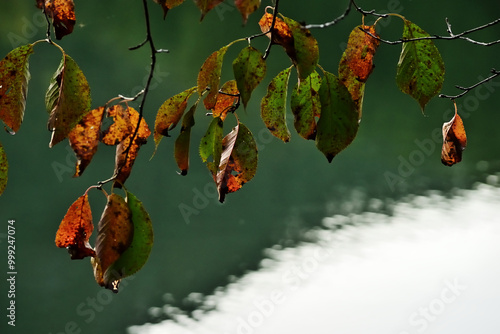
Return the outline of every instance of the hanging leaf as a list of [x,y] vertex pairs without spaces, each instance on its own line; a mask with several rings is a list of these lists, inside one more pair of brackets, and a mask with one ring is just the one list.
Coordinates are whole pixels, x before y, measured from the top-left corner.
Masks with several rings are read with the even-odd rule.
[[222,0],[194,0],[197,6],[200,10],[201,12],[201,16],[200,21],[202,21],[206,14],[211,10],[224,1]]
[[157,113],[155,122],[154,139],[156,147],[157,147],[163,136],[169,136],[168,131],[172,130],[177,124],[180,120],[187,106],[188,100],[195,91],[197,87],[192,87],[166,100],[159,109]]
[[147,261],[153,245],[153,231],[150,217],[143,205],[132,193],[127,192],[126,201],[131,213],[131,220],[133,227],[133,237],[130,245],[110,267],[105,273],[103,279],[104,284],[107,285],[114,283],[117,288],[120,279],[133,275],[141,269]]
[[305,139],[315,139],[316,133],[316,117],[319,117],[321,113],[321,104],[319,94],[319,90],[321,83],[321,78],[315,70],[311,75],[300,83],[297,83],[292,92],[290,103],[292,112],[294,116],[294,126],[298,134]]
[[49,146],[51,147],[63,140],[90,109],[91,102],[90,93],[90,88],[84,75],[78,66],[70,56],[64,54],[61,62],[50,83],[45,99],[46,106],[47,110],[50,114],[48,124],[49,131],[52,131],[52,137]]
[[290,134],[286,122],[286,103],[288,83],[291,70],[291,66],[278,74],[270,83],[267,89],[267,93],[263,98],[261,102],[261,116],[266,126],[273,135],[285,142],[290,141]]
[[106,278],[112,277],[107,271],[113,263],[118,260],[123,253],[128,249],[131,244],[133,238],[134,228],[131,218],[131,211],[128,205],[123,198],[119,195],[113,193],[108,196],[106,206],[98,224],[98,231],[95,250],[96,256],[92,262],[94,269],[94,275],[98,284],[114,291],[117,292],[117,282],[107,280]]
[[325,72],[319,91],[321,106],[321,114],[317,124],[316,143],[317,148],[325,155],[329,162],[341,151],[351,144],[356,135],[358,128],[358,113],[350,95],[347,89],[334,74]]
[[256,172],[258,159],[257,154],[257,146],[252,134],[246,126],[240,123],[222,140],[222,153],[219,167],[216,176],[214,176],[219,194],[219,202],[224,202],[226,194],[239,190],[242,186],[253,178]]
[[235,0],[235,3],[236,7],[241,14],[243,19],[244,26],[247,22],[249,15],[251,14],[259,8],[261,3],[261,0]]
[[260,51],[250,46],[243,48],[233,63],[233,70],[237,85],[237,88],[241,95],[241,99],[245,109],[253,91],[263,79],[266,75],[267,65]]
[[222,65],[223,59],[226,52],[229,46],[229,44],[219,50],[214,52],[206,59],[204,63],[200,69],[197,80],[197,89],[200,96],[204,93],[207,88],[210,90],[204,100],[204,105],[207,110],[211,110],[215,107],[219,87]]
[[168,10],[180,5],[181,4],[185,1],[183,0],[154,0],[154,2],[159,3],[162,8],[164,13],[163,18],[165,18],[167,14]]
[[270,30],[272,25],[273,18],[273,14],[269,13],[265,13],[258,23],[263,33],[266,33],[266,35],[270,40],[272,37],[272,42],[281,46],[282,46],[288,54],[288,50],[293,53],[294,47],[294,42],[291,29],[285,22],[285,21],[278,17],[276,17],[275,23],[271,34]]
[[462,119],[457,112],[457,108],[455,104],[455,114],[453,118],[448,122],[444,123],[442,128],[443,136],[443,143],[441,155],[441,160],[443,164],[447,166],[451,166],[458,163],[462,160],[462,151],[466,148],[467,144],[467,140],[465,130]]
[[[141,146],[147,142],[147,139],[151,133],[147,124],[143,117],[142,117],[139,125],[139,114],[134,108],[129,107],[127,109],[131,123],[134,124],[134,131],[118,145],[116,149],[115,166],[115,174],[116,176],[114,184],[115,187],[121,187],[129,176],[138,153]],[[135,126],[139,126],[136,134],[135,132]]]
[[[218,117],[213,119],[208,128],[206,134],[202,138],[200,144],[199,150],[202,161],[206,163],[208,168],[212,172],[212,176],[216,174],[219,166],[222,152],[223,126],[223,122],[220,117]],[[213,156],[213,162],[208,161],[209,156]]]
[[[441,89],[444,79],[445,67],[441,56],[437,48],[431,40],[420,40],[416,41],[403,43],[402,50],[397,68],[397,74],[396,78],[397,84],[401,91],[413,97],[420,105],[423,113],[426,105],[432,97],[438,94]],[[412,22],[405,20],[402,39],[411,39],[430,36],[426,32]]]
[[8,53],[0,62],[0,118],[11,130],[12,134],[16,133],[19,129],[23,120],[28,88],[28,82],[30,78],[28,58],[33,52],[33,45],[29,44],[17,48]]
[[56,35],[56,39],[60,40],[66,35],[71,34],[73,30],[76,20],[74,8],[74,4],[73,0],[45,0],[45,7],[44,11],[47,16],[51,19],[54,30]]
[[77,157],[76,167],[74,177],[78,177],[82,175],[84,171],[91,161],[98,148],[100,133],[100,128],[103,116],[104,107],[100,107],[92,110],[84,116],[80,122],[75,126],[68,136],[70,145]]
[[3,193],[6,187],[8,179],[8,163],[6,153],[0,141],[0,195]]
[[191,129],[195,123],[194,116],[198,103],[197,101],[184,116],[182,122],[181,130],[179,135],[175,142],[174,149],[174,156],[178,166],[181,171],[180,175],[187,175],[189,167],[189,153],[191,133]]
[[238,107],[240,98],[239,92],[237,88],[236,80],[230,80],[224,84],[221,88],[219,93],[216,99],[216,103],[213,110],[213,117],[220,117],[223,121],[226,117],[228,112],[233,112]]
[[67,248],[71,256],[71,259],[82,259],[88,256],[95,257],[95,252],[89,244],[89,239],[93,231],[92,215],[87,193],[86,193],[80,197],[71,205],[63,219],[56,234],[55,243],[57,247],[63,248]]
[[112,117],[114,122],[109,127],[109,128],[103,131],[101,141],[102,142],[107,145],[113,146],[118,144],[124,140],[132,134],[137,124],[133,124],[130,118],[130,112],[127,105],[124,109],[120,104],[109,107],[107,110],[107,116]]

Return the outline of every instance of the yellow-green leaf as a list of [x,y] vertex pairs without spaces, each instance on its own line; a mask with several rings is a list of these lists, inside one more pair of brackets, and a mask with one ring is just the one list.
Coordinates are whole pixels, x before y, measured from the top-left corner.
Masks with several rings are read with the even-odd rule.
[[197,89],[200,96],[204,93],[206,89],[210,89],[204,100],[204,105],[207,110],[211,110],[215,107],[218,92],[219,88],[222,65],[224,57],[229,45],[223,47],[217,51],[213,52],[205,61],[200,69],[197,80]]
[[263,79],[266,75],[267,65],[260,51],[250,46],[242,49],[242,50],[233,62],[233,70],[239,93],[240,92],[243,105],[246,107],[253,91]]
[[294,116],[294,126],[298,134],[305,139],[315,139],[316,133],[316,117],[319,117],[321,113],[321,104],[319,94],[319,90],[321,83],[321,78],[315,70],[308,78],[304,79],[301,83],[297,83],[292,92],[290,103],[292,112]]

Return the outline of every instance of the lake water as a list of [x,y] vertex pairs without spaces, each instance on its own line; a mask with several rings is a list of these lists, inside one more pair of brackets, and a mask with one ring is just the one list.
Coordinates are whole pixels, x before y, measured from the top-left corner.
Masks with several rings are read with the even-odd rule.
[[485,184],[478,184],[471,190],[458,190],[451,196],[444,196],[437,192],[431,192],[424,196],[412,196],[393,204],[390,215],[374,212],[344,216],[340,215],[324,218],[323,227],[311,230],[308,237],[316,241],[284,249],[278,247],[267,249],[259,270],[247,274],[208,297],[195,294],[189,297],[200,306],[189,316],[179,309],[168,305],[149,309],[151,316],[169,315],[170,320],[128,328],[128,334],[154,334],[158,333],[181,334],[213,334],[340,333],[352,334],[381,333],[390,334],[437,333],[441,334],[500,333],[500,286],[500,217],[498,211],[500,200],[499,176],[490,176]]

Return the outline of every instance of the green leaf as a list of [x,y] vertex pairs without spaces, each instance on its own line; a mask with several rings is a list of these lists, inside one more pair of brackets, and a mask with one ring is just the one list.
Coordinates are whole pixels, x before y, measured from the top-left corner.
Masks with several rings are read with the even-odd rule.
[[251,96],[252,92],[264,78],[266,73],[266,63],[260,51],[250,46],[242,49],[242,50],[233,62],[233,71],[237,83],[237,87],[241,95],[242,102],[245,108]]
[[0,195],[3,193],[6,187],[7,182],[8,178],[8,163],[6,154],[4,149],[1,143],[0,144]]
[[151,251],[153,244],[154,237],[153,232],[152,223],[149,215],[142,203],[135,195],[127,191],[126,202],[131,214],[131,221],[133,225],[133,238],[130,245],[121,255],[109,268],[104,275],[104,282],[113,282],[132,275],[141,269],[147,261]]
[[21,46],[9,52],[5,58],[0,61],[0,118],[14,133],[18,131],[23,120],[28,87],[28,82],[30,78],[28,59],[33,52],[33,44]]
[[51,81],[46,95],[45,100],[47,110],[50,114],[48,124],[48,129],[52,132],[52,136],[49,146],[51,147],[63,140],[90,109],[91,105],[90,88],[84,75],[74,60],[69,55],[64,54],[60,64]]
[[[212,174],[216,174],[220,162],[222,151],[223,127],[223,122],[220,117],[217,117],[212,120],[208,128],[206,134],[202,138],[200,144],[199,150],[202,161],[206,163],[208,168],[212,173]],[[213,162],[206,162],[211,155],[213,158]]]
[[[432,97],[438,94],[441,89],[444,79],[445,67],[441,56],[437,48],[431,40],[418,40],[418,41],[403,43],[402,50],[397,67],[397,74],[396,78],[397,84],[400,90],[416,99],[420,105],[423,113],[426,105]],[[402,39],[411,39],[430,36],[426,32],[412,22],[405,20]]]
[[187,106],[188,100],[195,91],[197,87],[192,87],[168,99],[162,104],[157,113],[155,122],[154,139],[156,148],[157,148],[163,136],[169,136],[168,131],[172,130],[177,124],[180,120]]
[[319,90],[321,83],[321,78],[315,70],[311,75],[300,83],[297,83],[292,92],[290,104],[291,104],[291,109],[294,116],[294,126],[298,134],[305,139],[315,139],[316,133],[316,122],[315,117],[319,117],[321,112],[321,104],[319,94]]
[[351,143],[355,137],[358,129],[358,114],[349,92],[336,76],[325,71],[325,76],[323,77],[319,91],[321,106],[321,114],[317,124],[316,145],[319,150],[325,155],[330,163],[334,157]]
[[284,16],[284,21],[289,27],[292,33],[294,44],[294,51],[287,50],[288,55],[292,60],[297,69],[300,81],[306,79],[315,69],[319,60],[319,50],[317,40],[314,38],[309,30],[304,28],[302,24]]
[[270,83],[267,89],[267,94],[263,98],[261,102],[261,116],[266,126],[273,135],[285,142],[290,141],[290,134],[286,122],[286,106],[287,90],[291,67],[289,67],[278,74]]
[[222,65],[224,56],[229,46],[228,44],[227,46],[223,47],[217,51],[213,52],[205,61],[200,69],[197,80],[197,86],[198,92],[200,96],[204,93],[207,88],[211,89],[210,90],[204,100],[205,109],[210,110],[216,105],[216,100],[219,88]]
[[179,135],[175,142],[174,149],[174,156],[177,164],[181,171],[181,175],[187,175],[189,167],[189,155],[190,141],[191,129],[195,123],[194,116],[198,103],[195,103],[190,109],[184,116],[182,122],[181,130]]

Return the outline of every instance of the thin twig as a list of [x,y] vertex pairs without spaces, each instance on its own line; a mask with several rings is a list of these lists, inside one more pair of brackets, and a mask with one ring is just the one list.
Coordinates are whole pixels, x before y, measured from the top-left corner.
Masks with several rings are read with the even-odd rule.
[[352,7],[353,1],[349,0],[349,3],[347,8],[344,13],[339,16],[333,20],[329,22],[321,24],[309,24],[304,26],[305,29],[309,29],[320,28],[318,29],[326,28],[328,27],[336,24],[345,18],[349,13]]
[[272,34],[270,36],[270,41],[266,50],[263,57],[264,60],[269,56],[270,50],[273,43],[274,28],[276,21],[278,13],[279,0],[276,0],[275,7],[272,9],[274,10],[273,17],[270,28],[269,27],[268,31],[253,35],[246,38],[249,42],[253,39],[256,38],[267,35],[268,33]]
[[442,98],[447,98],[453,100],[457,99],[463,96],[473,89],[495,78],[500,75],[500,72],[493,68],[491,71],[492,75],[480,81],[473,85],[468,87],[464,87],[456,85],[455,87],[458,89],[462,90],[463,92],[457,95],[452,96],[450,95],[440,94],[439,97]]

